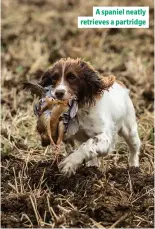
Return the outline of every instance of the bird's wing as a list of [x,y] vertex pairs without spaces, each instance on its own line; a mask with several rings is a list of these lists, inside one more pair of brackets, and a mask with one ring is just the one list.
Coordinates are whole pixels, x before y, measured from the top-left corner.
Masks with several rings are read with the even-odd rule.
[[70,118],[72,119],[76,116],[78,109],[78,105],[77,101],[73,101],[73,103],[71,107],[70,114]]
[[23,85],[23,89],[28,90],[30,90],[32,95],[36,94],[37,96],[41,97],[45,96],[46,91],[45,90],[43,87],[38,84],[33,83],[29,82],[24,82]]

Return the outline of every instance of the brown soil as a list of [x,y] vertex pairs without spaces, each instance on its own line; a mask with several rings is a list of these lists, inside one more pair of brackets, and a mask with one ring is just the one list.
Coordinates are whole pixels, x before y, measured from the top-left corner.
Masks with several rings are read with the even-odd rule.
[[[131,168],[130,170],[121,168],[113,168],[108,170],[104,173],[93,167],[81,167],[76,174],[68,178],[62,176],[59,172],[56,164],[51,161],[37,162],[29,162],[27,166],[26,166],[24,161],[8,156],[2,156],[2,184],[3,188],[2,201],[2,227],[22,227],[27,225],[26,219],[21,215],[25,214],[29,217],[34,227],[38,227],[38,222],[36,218],[30,197],[34,198],[30,188],[38,190],[40,184],[40,193],[36,194],[37,209],[42,219],[44,219],[44,223],[51,224],[51,221],[54,222],[55,227],[59,227],[63,225],[67,225],[71,227],[92,227],[92,222],[101,222],[102,226],[109,227],[123,216],[125,217],[116,224],[117,227],[133,228],[137,226],[136,221],[136,217],[141,216],[147,220],[142,220],[140,226],[149,228],[153,226],[153,192],[151,191],[153,188],[153,175],[145,174],[147,175],[142,174],[140,169]],[[13,167],[15,171],[23,171],[22,179],[25,185],[22,192],[19,185],[19,175],[16,180],[19,188],[19,193],[15,194],[11,192],[12,187],[8,186],[8,183],[15,184],[15,177],[13,171]],[[57,219],[51,216],[47,202],[47,197],[49,197],[49,202],[57,216]],[[49,226],[44,224],[44,228]],[[43,181],[39,184],[41,179]]]

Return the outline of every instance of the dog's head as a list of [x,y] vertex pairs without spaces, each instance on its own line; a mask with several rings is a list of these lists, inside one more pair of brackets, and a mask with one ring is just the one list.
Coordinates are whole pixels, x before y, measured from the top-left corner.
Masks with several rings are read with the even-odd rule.
[[76,96],[78,100],[79,104],[83,105],[84,104],[92,104],[95,100],[97,96],[101,94],[104,89],[102,81],[97,71],[95,71],[93,67],[88,63],[87,62],[80,59],[63,58],[58,61],[44,73],[41,80],[40,85],[44,87],[51,85],[52,87],[52,93],[51,91],[52,96],[58,99],[68,99],[73,96]]

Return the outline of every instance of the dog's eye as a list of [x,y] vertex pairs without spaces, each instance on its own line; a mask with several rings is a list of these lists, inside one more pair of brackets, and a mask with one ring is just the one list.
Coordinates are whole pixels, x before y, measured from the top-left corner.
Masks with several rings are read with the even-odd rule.
[[73,81],[77,80],[76,79],[76,76],[72,73],[68,73],[67,76],[67,80],[72,82]]
[[53,76],[52,74],[52,83],[54,84],[58,81],[59,77],[59,76],[56,72]]

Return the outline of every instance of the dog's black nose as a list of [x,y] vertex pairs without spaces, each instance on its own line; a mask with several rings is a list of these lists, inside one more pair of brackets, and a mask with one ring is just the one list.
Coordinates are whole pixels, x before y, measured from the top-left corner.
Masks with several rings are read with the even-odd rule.
[[63,89],[59,90],[58,89],[55,93],[55,95],[58,99],[62,99],[65,93],[65,90]]

